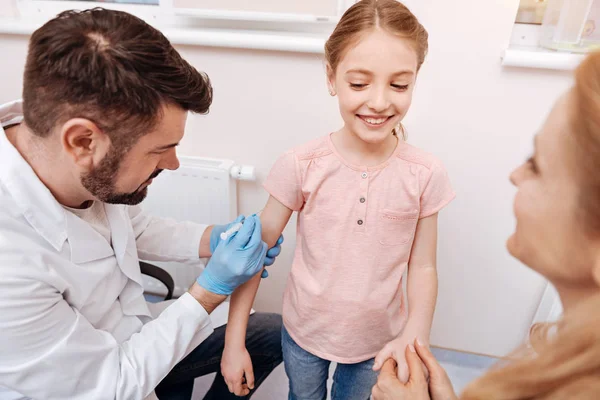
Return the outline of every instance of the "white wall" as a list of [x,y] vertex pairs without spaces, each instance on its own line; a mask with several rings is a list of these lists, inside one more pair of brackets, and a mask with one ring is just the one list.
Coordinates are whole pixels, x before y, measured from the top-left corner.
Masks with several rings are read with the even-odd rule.
[[[504,355],[522,340],[536,311],[544,285],[540,277],[526,269],[507,254],[504,243],[514,227],[511,206],[514,190],[508,182],[509,171],[524,160],[533,137],[555,99],[570,83],[570,74],[535,70],[502,69],[499,55],[508,42],[518,0],[414,0],[415,10],[431,33],[431,53],[420,75],[414,105],[406,121],[409,131],[409,141],[438,155],[448,167],[458,198],[441,214],[439,256],[440,292],[432,340],[435,345],[494,355]],[[322,60],[314,55],[191,47],[178,47],[184,57],[211,77],[215,90],[215,100],[210,115],[190,117],[188,131],[180,149],[181,154],[229,158],[256,166],[260,182],[264,179],[276,157],[288,148],[325,134],[341,126],[336,102],[326,91]],[[26,48],[26,37],[0,36],[0,49],[2,53],[0,103],[19,96]],[[256,304],[259,310],[280,311],[283,288],[292,258],[295,227],[293,222],[286,230],[286,245],[277,265],[271,269],[271,278],[263,282]],[[261,210],[267,198],[259,183],[240,185],[240,212],[249,213]]]

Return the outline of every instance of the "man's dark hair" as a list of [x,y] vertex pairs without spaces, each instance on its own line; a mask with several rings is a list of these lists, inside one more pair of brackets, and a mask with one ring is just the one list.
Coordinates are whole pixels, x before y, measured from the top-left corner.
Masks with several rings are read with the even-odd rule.
[[208,77],[194,68],[180,56],[164,35],[140,19],[125,12],[96,8],[92,10],[63,12],[34,32],[29,43],[29,49],[25,69],[23,94],[25,123],[38,136],[47,137],[56,126],[72,118],[85,118],[91,120],[111,138],[114,146],[118,148],[129,147],[156,124],[161,116],[161,106],[174,105],[195,113],[207,113],[212,101],[212,88]]

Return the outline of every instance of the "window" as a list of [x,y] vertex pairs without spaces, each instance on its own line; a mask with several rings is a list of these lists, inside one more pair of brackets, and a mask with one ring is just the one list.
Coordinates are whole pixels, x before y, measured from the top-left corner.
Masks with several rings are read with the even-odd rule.
[[548,0],[521,0],[520,3],[518,13],[516,19],[516,23],[537,24],[541,24],[548,4]]
[[552,50],[583,53],[600,48],[600,0],[521,0],[516,22],[543,25],[539,31],[538,43],[543,47]]
[[222,19],[276,21],[327,22],[335,22],[341,15],[354,1],[350,0],[88,0],[84,1],[54,0],[18,0],[23,15],[47,14],[56,10],[75,9],[83,9],[98,6],[109,8],[125,9],[135,14],[143,14],[149,12],[163,15],[168,14],[183,15],[215,19]]
[[[89,0],[90,2],[99,3],[109,3],[130,4],[138,4],[153,5],[157,5],[159,4],[159,0]],[[71,0],[67,0],[65,1],[69,1]]]
[[138,16],[162,31],[175,44],[180,44],[318,53],[322,53],[324,43],[344,11],[353,4],[356,0],[91,0],[87,1],[49,0],[13,0],[17,2],[21,19],[13,22],[13,28],[6,26],[0,27],[0,31],[24,33],[24,25],[31,31],[60,12],[69,9],[87,9],[95,6],[126,11]]
[[173,0],[173,7],[181,12],[189,12],[193,14],[196,12],[211,11],[253,13],[261,13],[285,15],[310,16],[323,18],[336,17],[338,13],[340,4],[339,0],[254,0],[250,1],[246,0]]
[[586,53],[600,49],[600,0],[520,0],[517,14],[509,48],[503,53],[503,65],[524,67],[571,70],[577,67]]

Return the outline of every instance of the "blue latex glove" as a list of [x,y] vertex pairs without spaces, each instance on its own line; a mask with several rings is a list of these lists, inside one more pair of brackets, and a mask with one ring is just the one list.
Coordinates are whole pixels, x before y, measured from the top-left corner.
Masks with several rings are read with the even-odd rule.
[[212,293],[228,296],[239,286],[246,282],[263,269],[267,250],[267,245],[261,240],[262,230],[260,219],[256,216],[246,218],[240,231],[225,240],[219,242],[203,273],[197,279],[198,284]]
[[234,221],[228,224],[220,225],[214,225],[210,237],[210,248],[211,254],[214,253],[216,248],[221,241],[220,237],[221,233],[225,232],[237,223],[244,222],[245,218],[244,215],[239,215]]
[[[281,245],[284,241],[284,239],[283,235],[280,235],[279,239],[273,247],[267,251],[266,257],[265,260],[265,267],[273,265],[274,262],[277,257],[281,252]],[[261,276],[263,279],[268,277],[269,275],[266,269],[264,269]]]
[[[221,240],[220,235],[225,232],[237,223],[244,221],[245,217],[243,215],[239,215],[232,223],[221,225],[214,225],[211,233],[210,240],[210,250],[213,254]],[[265,260],[265,266],[270,266],[274,263],[276,258],[281,252],[281,244],[283,243],[284,239],[283,235],[280,235],[279,239],[273,247],[267,251],[267,254]],[[262,272],[261,276],[263,279],[268,277],[269,275],[266,269]]]

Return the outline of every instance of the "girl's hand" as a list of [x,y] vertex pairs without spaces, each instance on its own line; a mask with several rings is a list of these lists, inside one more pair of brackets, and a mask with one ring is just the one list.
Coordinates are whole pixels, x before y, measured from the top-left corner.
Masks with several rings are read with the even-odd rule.
[[[405,355],[408,344],[412,346],[414,340],[414,335],[404,334],[389,343],[376,355],[373,370],[378,371],[389,358],[395,359],[396,364],[397,378],[403,384],[407,382],[409,378],[409,369]],[[423,372],[427,380],[428,374],[426,367],[422,364]]]
[[455,393],[450,380],[446,372],[437,361],[431,352],[428,347],[422,345],[417,341],[415,341],[415,347],[421,360],[429,371],[429,387],[431,398],[433,400],[457,400],[458,398]]
[[221,363],[221,372],[228,387],[229,391],[237,396],[245,396],[249,394],[250,390],[254,389],[254,377],[252,363],[250,355],[245,347],[240,348],[232,346],[225,345]]
[[372,393],[373,400],[430,400],[427,381],[422,368],[420,359],[412,345],[408,345],[405,350],[405,357],[409,371],[410,376],[406,385],[399,381],[396,366],[396,362],[390,358],[383,365],[376,384],[373,388]]

